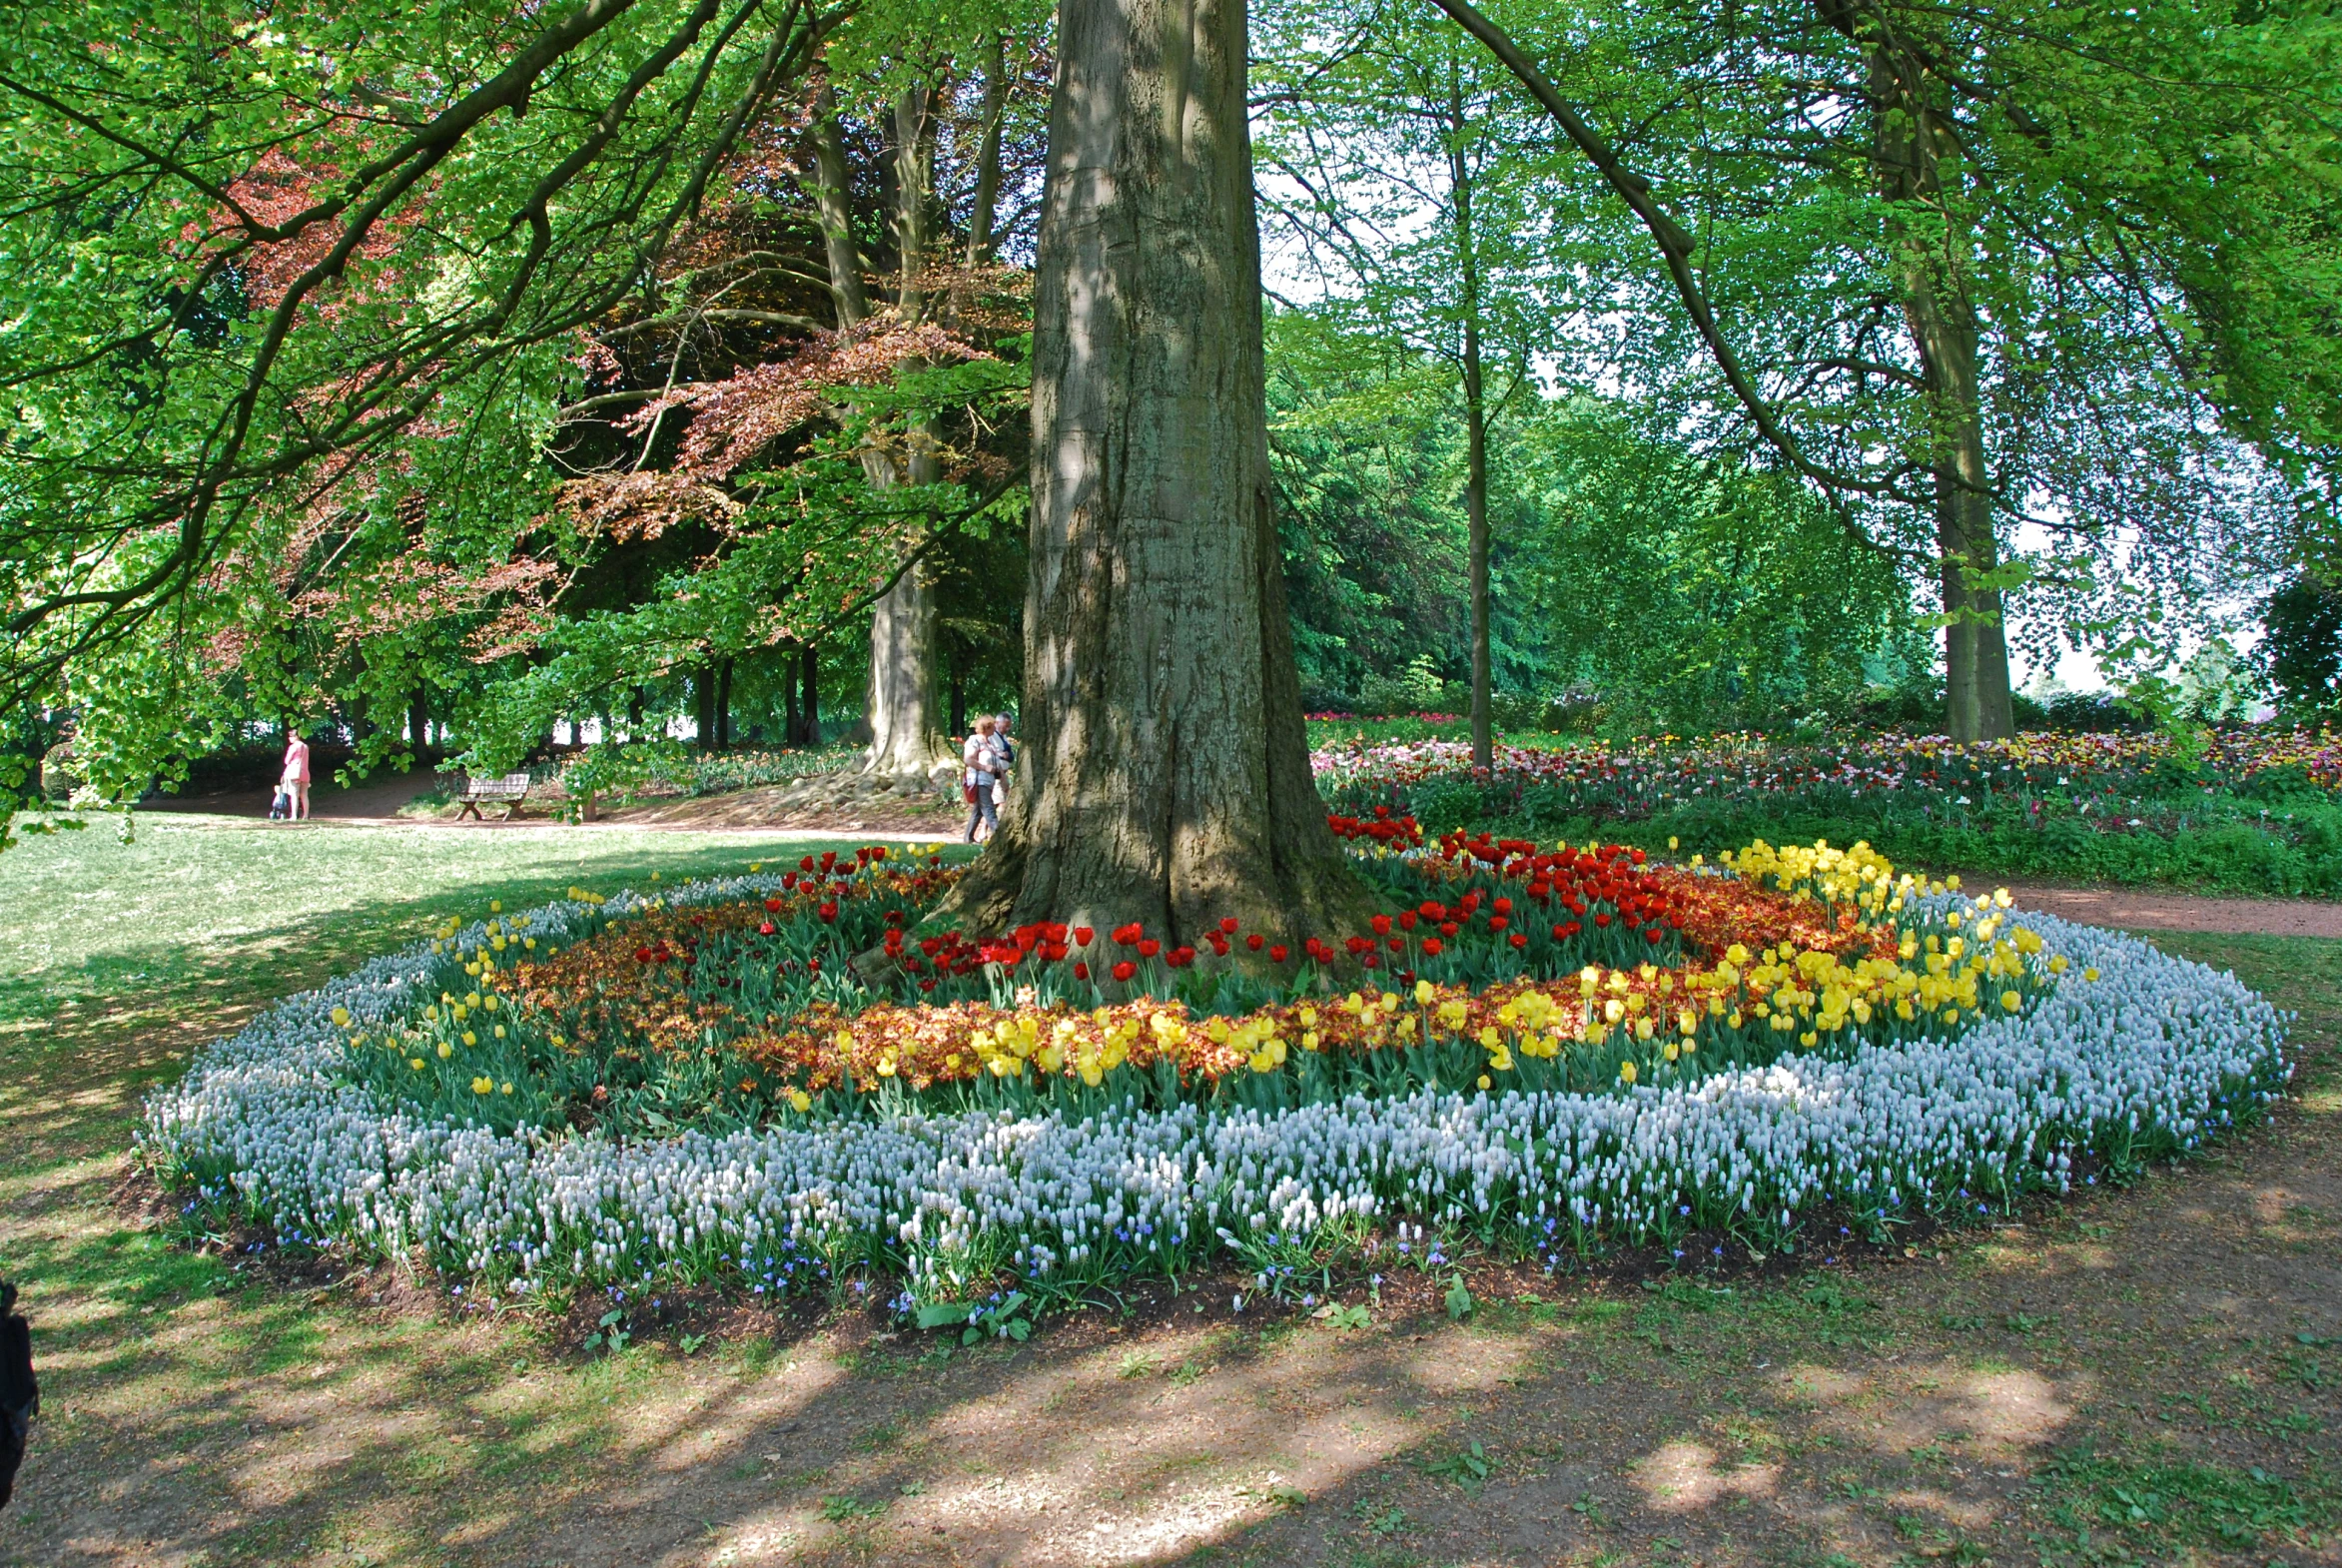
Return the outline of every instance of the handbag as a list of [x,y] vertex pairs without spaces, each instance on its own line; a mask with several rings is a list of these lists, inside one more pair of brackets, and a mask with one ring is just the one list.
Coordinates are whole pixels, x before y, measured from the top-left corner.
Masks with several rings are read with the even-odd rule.
[[963,803],[972,806],[977,803],[977,786],[963,784]]

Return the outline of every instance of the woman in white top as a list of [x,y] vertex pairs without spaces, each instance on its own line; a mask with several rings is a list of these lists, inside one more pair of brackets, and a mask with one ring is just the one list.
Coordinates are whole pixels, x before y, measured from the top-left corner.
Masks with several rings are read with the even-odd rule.
[[987,841],[997,828],[998,818],[994,787],[1001,770],[1000,754],[993,736],[995,721],[991,716],[981,716],[963,745],[964,779],[964,797],[972,810],[964,837],[968,843]]
[[290,734],[282,766],[280,789],[287,801],[287,816],[294,820],[306,819],[310,814],[309,799],[312,777],[309,745],[297,732]]

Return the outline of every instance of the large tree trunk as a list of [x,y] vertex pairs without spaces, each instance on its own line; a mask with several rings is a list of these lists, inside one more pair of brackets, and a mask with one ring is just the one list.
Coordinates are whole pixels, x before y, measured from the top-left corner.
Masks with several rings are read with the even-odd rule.
[[1472,220],[1472,184],[1470,163],[1462,140],[1465,130],[1460,93],[1451,79],[1450,171],[1463,315],[1462,378],[1467,423],[1467,502],[1470,621],[1470,717],[1474,767],[1482,771],[1493,769],[1492,665],[1490,627],[1490,548],[1487,504],[1486,412],[1479,322],[1479,278]]
[[1309,772],[1270,496],[1264,416],[1258,250],[1246,112],[1246,38],[1243,0],[1063,0],[1036,286],[1031,543],[1021,773],[999,835],[957,892],[951,913],[978,931],[1049,918],[1106,928],[1133,919],[1173,940],[1193,940],[1222,916],[1289,938],[1356,931],[1368,905],[1329,831]]
[[1937,105],[1945,89],[1916,52],[1876,38],[1866,45],[1874,121],[1874,164],[1882,193],[1892,202],[1927,208],[1942,224],[1903,226],[1896,236],[1898,281],[1906,322],[1921,361],[1934,429],[1933,475],[1946,645],[1948,729],[1953,740],[2004,738],[2014,732],[2007,650],[1999,590],[1974,581],[1998,565],[1977,369],[1979,329],[1963,283],[1972,248],[1963,231],[1956,203],[1946,199],[1941,158],[1957,152],[1941,123]]

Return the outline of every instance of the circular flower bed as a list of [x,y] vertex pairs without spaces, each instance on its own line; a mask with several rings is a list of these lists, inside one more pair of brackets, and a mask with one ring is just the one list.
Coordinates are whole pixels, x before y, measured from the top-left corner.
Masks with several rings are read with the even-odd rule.
[[2279,1014],[2237,982],[2136,942],[1900,877],[1869,851],[1753,845],[1721,868],[1663,865],[1637,851],[1450,836],[1427,848],[1405,819],[1336,820],[1391,909],[1361,933],[1247,932],[1226,921],[1196,948],[1047,923],[988,941],[921,925],[956,874],[937,858],[871,850],[664,892],[571,900],[462,925],[286,1004],[199,1055],[186,1079],[151,1099],[141,1142],[163,1176],[280,1230],[390,1256],[415,1252],[506,1297],[581,1286],[738,1281],[759,1292],[904,1282],[898,1305],[929,1310],[1006,1282],[1054,1296],[1143,1271],[1179,1275],[1233,1262],[1273,1289],[1399,1237],[1423,1260],[1422,1227],[1552,1265],[1613,1241],[1668,1244],[1696,1230],[1788,1250],[1821,1214],[1880,1236],[1918,1216],[1969,1213],[2192,1147],[2273,1100],[2288,1076]]

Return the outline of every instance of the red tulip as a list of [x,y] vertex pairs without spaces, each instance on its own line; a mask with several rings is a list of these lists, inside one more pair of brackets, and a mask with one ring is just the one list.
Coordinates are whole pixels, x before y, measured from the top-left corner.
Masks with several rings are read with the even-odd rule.
[[1443,951],[1443,945],[1437,937],[1425,938],[1422,945],[1425,955],[1436,957]]
[[1282,944],[1269,947],[1269,955],[1272,962],[1278,964],[1286,962],[1289,950]]
[[1072,934],[1078,947],[1087,948],[1094,939],[1095,933],[1093,928],[1086,926],[1075,927]]
[[1090,977],[1090,969],[1086,962],[1078,961],[1073,966],[1076,978],[1087,981]]
[[1240,927],[1238,922],[1234,917],[1223,917],[1218,924],[1219,931],[1224,935],[1234,935]]
[[1245,940],[1248,950],[1256,953],[1262,949],[1264,942],[1264,937],[1256,932],[1247,936]]
[[1142,957],[1153,959],[1162,951],[1161,943],[1154,939],[1143,939],[1138,944],[1138,950]]
[[764,906],[768,913],[778,913],[783,907],[782,901],[776,897],[769,897],[764,902]]
[[1138,971],[1135,963],[1126,960],[1117,963],[1112,970],[1113,977],[1116,981],[1126,983],[1132,980]]
[[1512,947],[1516,950],[1526,949],[1527,939],[1524,933],[1515,932],[1508,939]]
[[1370,923],[1376,937],[1388,936],[1392,928],[1392,921],[1390,915],[1378,914],[1371,918]]

